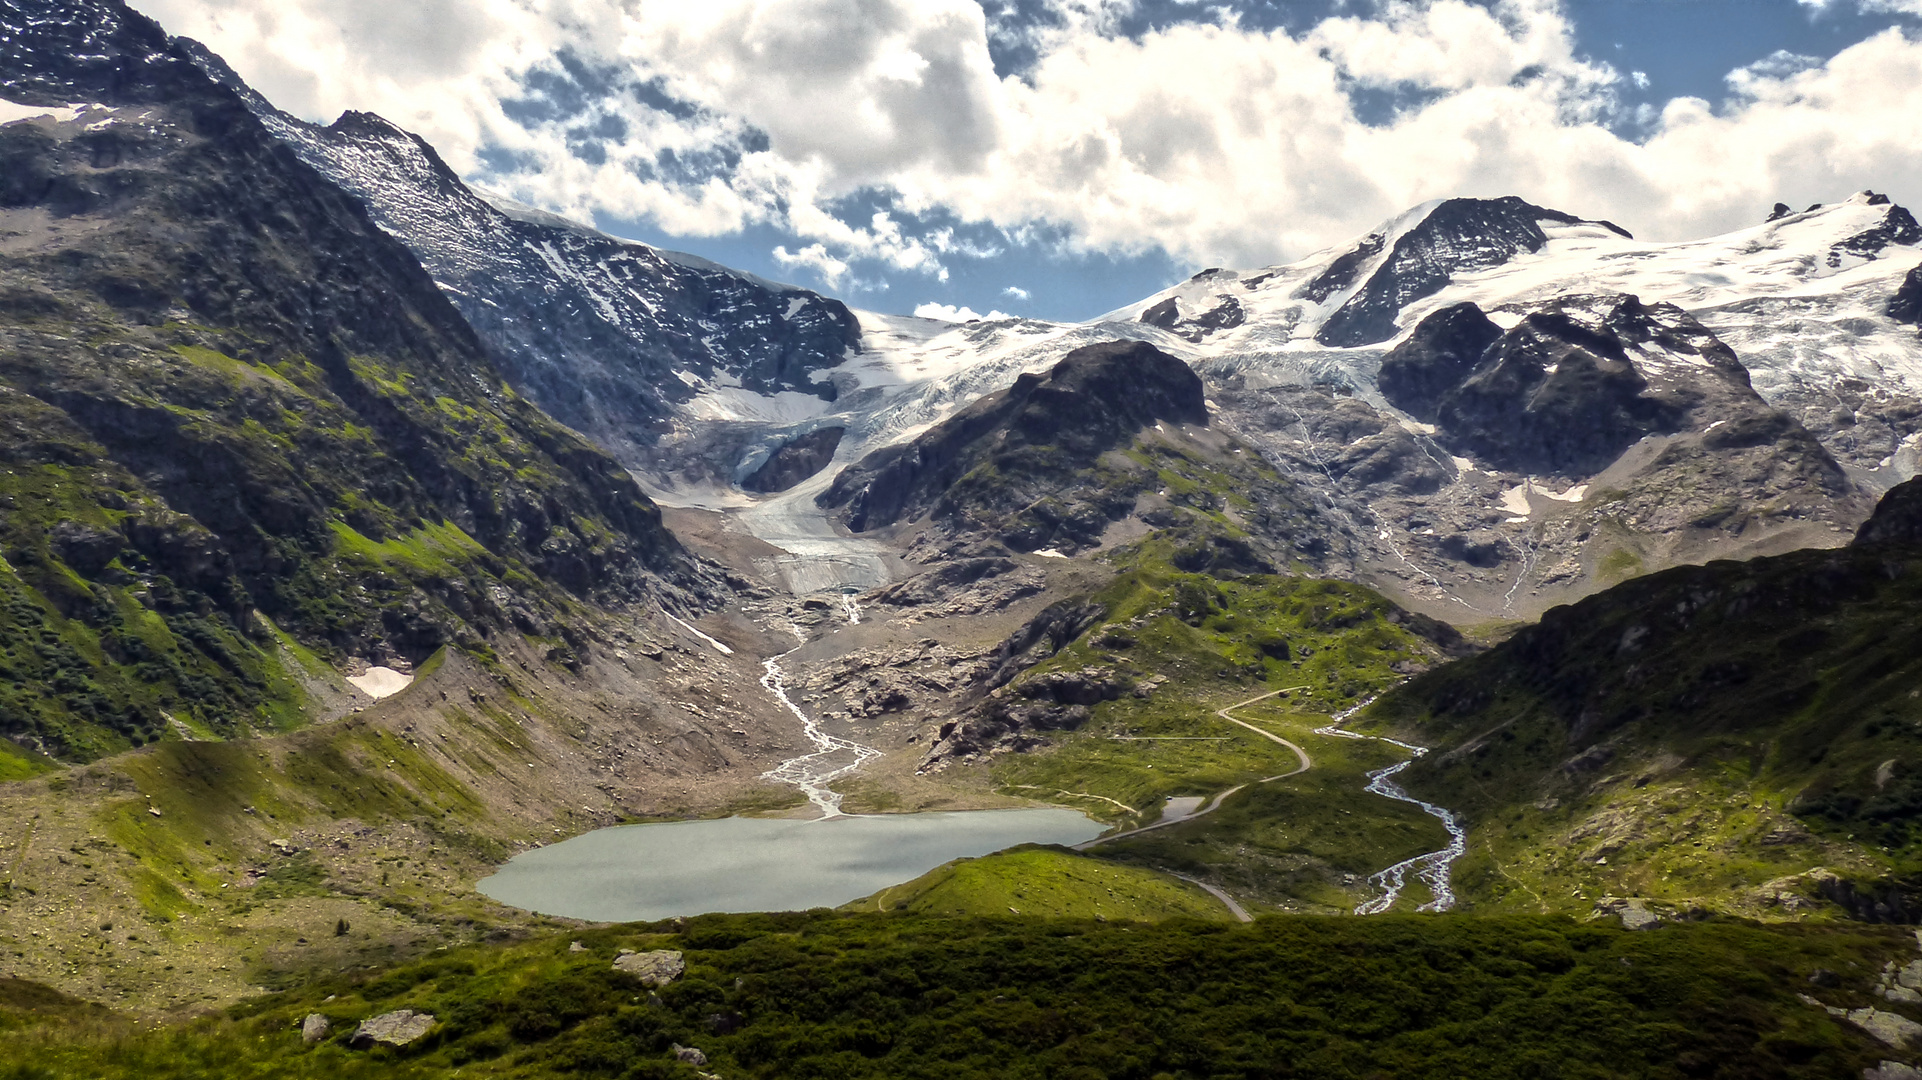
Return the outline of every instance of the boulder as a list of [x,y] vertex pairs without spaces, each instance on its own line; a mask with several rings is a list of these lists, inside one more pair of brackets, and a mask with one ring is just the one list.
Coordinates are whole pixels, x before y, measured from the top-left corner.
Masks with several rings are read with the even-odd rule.
[[1922,1025],[1899,1014],[1866,1007],[1845,1012],[1846,1019],[1886,1044],[1900,1048],[1917,1044],[1922,1038]]
[[707,1056],[701,1050],[691,1047],[684,1047],[676,1043],[670,1045],[670,1050],[678,1061],[697,1067],[705,1066],[708,1062]]
[[685,961],[681,952],[674,950],[657,950],[648,952],[623,952],[613,963],[613,970],[636,977],[643,985],[651,987],[665,986],[679,978],[685,971]]
[[318,1013],[311,1013],[303,1021],[301,1025],[301,1034],[304,1043],[310,1045],[318,1042],[325,1038],[331,1027],[331,1023],[327,1017]]
[[406,1008],[369,1018],[358,1026],[350,1041],[355,1048],[366,1049],[377,1043],[403,1047],[423,1038],[437,1021],[433,1014],[415,1012]]

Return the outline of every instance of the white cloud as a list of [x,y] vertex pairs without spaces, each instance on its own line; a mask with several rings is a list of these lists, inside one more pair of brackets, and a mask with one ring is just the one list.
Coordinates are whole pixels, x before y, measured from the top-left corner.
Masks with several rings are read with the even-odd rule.
[[1014,317],[997,310],[992,311],[985,315],[980,314],[965,306],[958,307],[934,302],[925,302],[916,306],[912,313],[917,317],[958,323],[971,321],[1004,319]]
[[1006,287],[1002,290],[1002,294],[1017,301],[1024,302],[1030,300],[1031,294],[1027,289],[1011,285]]
[[[1332,17],[1298,36],[1247,29],[1223,14],[1130,38],[1111,32],[1126,0],[1055,0],[1052,18],[1018,30],[991,26],[971,0],[631,0],[619,5],[570,0],[135,0],[172,30],[202,38],[283,108],[322,120],[349,106],[379,112],[429,138],[456,169],[522,199],[573,214],[647,219],[671,235],[713,235],[765,222],[796,238],[776,259],[833,286],[860,272],[946,275],[948,259],[991,257],[996,247],[959,238],[952,222],[983,224],[1014,238],[1048,232],[1084,249],[1123,253],[1159,248],[1193,264],[1253,266],[1295,257],[1353,236],[1409,206],[1438,196],[1514,194],[1661,238],[1699,235],[1749,221],[1774,201],[1828,201],[1865,186],[1922,199],[1922,44],[1890,30],[1820,63],[1781,53],[1730,73],[1728,103],[1681,99],[1632,112],[1641,142],[1608,131],[1626,75],[1577,55],[1567,17],[1554,0],[1397,0],[1373,15]],[[1347,97],[1353,85],[1393,89],[1406,104],[1386,123],[1364,124]],[[1017,36],[1037,59],[1017,77],[996,78],[988,56],[988,33]],[[1922,0],[1865,0],[1906,9]]]
[[806,269],[813,272],[830,285],[838,285],[850,269],[849,264],[829,254],[822,243],[814,243],[794,252],[789,252],[785,246],[776,246],[772,252],[777,262],[785,267]]

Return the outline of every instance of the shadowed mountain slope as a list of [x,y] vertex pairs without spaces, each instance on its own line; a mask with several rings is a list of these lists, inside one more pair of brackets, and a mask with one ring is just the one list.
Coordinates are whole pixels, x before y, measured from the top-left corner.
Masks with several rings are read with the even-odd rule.
[[[1922,633],[1922,479],[1894,487],[1849,547],[1664,571],[1554,610],[1489,652],[1427,673],[1383,697],[1364,716],[1441,750],[1408,769],[1409,786],[1464,812],[1486,853],[1471,853],[1465,877],[1483,898],[1526,902],[1510,882],[1540,879],[1567,903],[1567,893],[1718,898],[1718,906],[1793,912],[1814,887],[1863,915],[1909,921],[1922,916],[1911,893],[1922,866]],[[1893,882],[1860,896],[1833,878]]]
[[316,174],[264,129],[233,92],[214,83],[150,21],[118,4],[22,2],[0,5],[0,94],[51,113],[0,127],[0,289],[0,422],[7,426],[1,632],[10,646],[2,732],[64,754],[86,755],[159,736],[170,720],[196,730],[232,732],[295,722],[303,696],[295,651],[311,647],[323,661],[418,662],[449,641],[477,645],[499,628],[560,637],[553,615],[582,605],[639,601],[694,582],[690,565],[651,504],[611,459],[509,389],[466,323],[405,248],[374,226],[358,203]]

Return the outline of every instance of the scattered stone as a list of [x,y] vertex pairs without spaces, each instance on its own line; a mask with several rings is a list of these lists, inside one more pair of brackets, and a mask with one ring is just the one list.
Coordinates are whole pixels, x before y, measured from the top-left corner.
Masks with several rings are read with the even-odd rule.
[[674,950],[657,950],[643,953],[624,951],[613,963],[614,970],[634,976],[645,986],[654,987],[664,986],[679,978],[686,971],[682,952]]
[[587,951],[586,947],[577,940],[571,942],[568,951],[571,953],[578,953]]
[[1636,898],[1603,897],[1596,905],[1592,918],[1612,914],[1618,916],[1625,930],[1640,930],[1660,922],[1661,916],[1650,910],[1644,900]]
[[708,1062],[707,1056],[701,1050],[691,1047],[684,1047],[675,1042],[670,1047],[670,1051],[674,1054],[678,1061],[697,1067],[705,1066]]
[[1899,970],[1896,975],[1896,982],[1903,987],[1913,990],[1922,990],[1922,959],[1911,962]]
[[311,1045],[324,1039],[330,1030],[331,1024],[327,1017],[318,1013],[311,1013],[302,1021],[301,1032],[303,1043]]
[[1876,1067],[1863,1070],[1864,1080],[1922,1080],[1922,1069],[1900,1062],[1885,1060]]
[[1922,1025],[1901,1015],[1868,1007],[1845,1012],[1846,1019],[1886,1044],[1900,1048],[1905,1048],[1922,1037]]
[[406,1008],[376,1016],[364,1021],[358,1026],[350,1041],[355,1048],[366,1049],[378,1042],[402,1048],[425,1036],[437,1021],[433,1014],[415,1012]]

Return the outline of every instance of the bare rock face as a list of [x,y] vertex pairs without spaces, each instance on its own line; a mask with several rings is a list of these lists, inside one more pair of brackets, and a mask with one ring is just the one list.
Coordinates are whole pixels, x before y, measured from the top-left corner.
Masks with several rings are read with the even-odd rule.
[[1891,489],[1883,496],[1869,520],[1862,525],[1854,541],[1857,546],[1878,545],[1922,546],[1922,478],[1908,480]]
[[[1495,199],[1450,199],[1438,206],[1413,228],[1398,237],[1389,253],[1316,335],[1321,344],[1332,347],[1352,347],[1378,343],[1396,336],[1396,318],[1407,304],[1440,291],[1457,274],[1499,266],[1521,253],[1539,251],[1548,240],[1541,223],[1574,224],[1581,219],[1509,196]],[[1360,243],[1350,257],[1338,258],[1322,276],[1304,286],[1303,295],[1322,299],[1349,287],[1358,272],[1380,253],[1386,238],[1376,233]],[[1625,236],[1621,229],[1603,221],[1604,226]]]
[[1922,323],[1922,266],[1918,266],[1909,272],[1887,306],[1886,313],[1890,318],[1907,323]]
[[830,463],[846,429],[840,426],[827,426],[801,435],[776,448],[755,471],[743,479],[740,486],[747,491],[766,493],[785,491],[818,473]]
[[[985,397],[908,443],[883,448],[843,470],[816,503],[839,512],[851,531],[870,531],[931,512],[937,517],[974,516],[997,517],[1034,503],[1078,470],[1092,466],[1103,452],[1128,444],[1138,431],[1159,421],[1203,426],[1209,422],[1202,382],[1185,363],[1141,341],[1114,341],[1075,349],[1045,375],[1021,375],[1010,389]],[[1024,534],[1010,543],[1025,551],[1046,544],[1058,530],[1086,543],[1135,504],[1132,494],[1111,506],[1098,501],[1069,509],[1046,536]]]
[[358,1049],[370,1048],[377,1043],[401,1047],[407,1046],[425,1036],[436,1022],[436,1016],[428,1013],[417,1013],[412,1010],[403,1009],[370,1018],[359,1025],[351,1039],[351,1044]]
[[685,972],[685,962],[682,952],[675,950],[656,950],[648,952],[624,952],[613,963],[613,970],[636,977],[645,987],[663,987],[677,979]]

